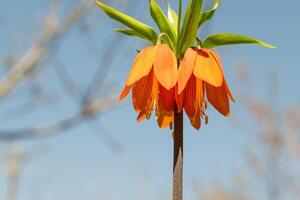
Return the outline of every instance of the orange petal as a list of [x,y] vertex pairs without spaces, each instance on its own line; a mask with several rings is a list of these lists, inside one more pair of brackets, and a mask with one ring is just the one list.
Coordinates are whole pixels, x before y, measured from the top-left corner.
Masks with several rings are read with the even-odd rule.
[[140,51],[138,54],[136,59],[129,74],[128,78],[126,82],[126,85],[131,85],[145,76],[149,74],[149,73],[152,68],[154,60],[155,47],[153,46],[148,46]]
[[[224,77],[224,73],[222,66],[222,63],[220,58],[218,54],[218,53],[211,49],[209,49],[210,52],[213,57],[214,57],[218,64],[223,74]],[[231,92],[225,79],[225,77],[224,80],[225,84],[224,82],[227,92],[227,93],[232,102],[235,102],[235,100]]]
[[172,111],[167,111],[162,108],[158,105],[157,104],[156,113],[158,126],[161,128],[168,128],[172,123],[174,119],[174,115]]
[[177,62],[176,57],[172,50],[165,44],[161,44],[156,47],[156,49],[154,63],[154,71],[157,78],[161,85],[162,85],[168,90],[175,86],[175,85],[177,81]]
[[176,84],[175,87],[175,99],[177,106],[177,111],[178,113],[182,112],[183,106],[183,92],[179,94],[178,93],[178,84]]
[[229,101],[226,88],[225,82],[224,81],[221,87],[215,87],[207,83],[205,84],[206,86],[207,97],[209,102],[213,105],[215,109],[219,111],[222,115],[227,116],[229,116],[230,112]]
[[141,122],[142,120],[146,118],[146,111],[144,110],[145,111],[141,111],[138,116],[137,118],[137,122]]
[[185,111],[190,119],[191,120],[195,114],[196,108],[196,80],[194,76],[191,76],[190,79],[187,84],[184,91],[184,107]]
[[196,79],[196,100],[199,107],[202,107],[202,105],[204,98],[204,94],[203,81],[199,79]]
[[232,102],[235,103],[236,102],[228,86],[226,81],[225,80],[224,78],[224,84],[228,95]]
[[130,91],[132,87],[133,86],[126,86],[126,84],[123,90],[120,95],[119,100],[122,100],[127,96]]
[[151,99],[152,93],[153,75],[153,70],[151,70],[149,74],[140,80],[133,84],[132,91],[132,97],[134,108],[137,112],[141,111],[146,109],[146,107],[150,107],[151,102],[152,98]]
[[169,90],[165,89],[162,85],[159,85],[159,89],[158,100],[160,105],[164,110],[168,111],[172,111],[174,110],[175,102],[175,89],[173,88]]
[[139,122],[146,118],[146,119],[150,119],[151,115],[152,109],[145,108],[147,109],[140,111],[138,117],[137,118],[137,122]]
[[217,61],[216,60],[208,50],[204,49],[199,49],[197,53],[197,56],[194,70],[194,74],[197,78],[202,80],[216,87],[220,87],[222,85],[223,79],[223,75],[222,71],[219,66]]
[[181,62],[180,61],[180,66],[178,72],[178,94],[182,93],[182,92],[184,89],[193,72],[195,64],[197,53],[198,52],[192,49],[193,48],[188,48],[186,51],[184,56]]
[[209,52],[213,57],[216,61],[222,72],[224,74],[223,72],[222,63],[221,59],[218,53],[215,51],[211,49],[207,49]]
[[200,119],[201,115],[200,109],[199,106],[196,110],[195,115],[191,118],[190,119],[192,125],[195,129],[199,130],[201,126],[201,117]]

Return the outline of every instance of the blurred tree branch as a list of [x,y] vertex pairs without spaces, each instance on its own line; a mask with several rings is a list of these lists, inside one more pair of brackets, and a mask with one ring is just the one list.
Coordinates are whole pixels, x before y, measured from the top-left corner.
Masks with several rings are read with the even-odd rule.
[[[39,82],[42,76],[47,74],[49,69],[53,70],[55,76],[65,95],[69,97],[74,103],[76,107],[74,114],[56,122],[50,123],[42,126],[37,124],[31,127],[18,129],[13,127],[7,130],[0,129],[0,140],[9,142],[17,140],[22,140],[47,137],[62,133],[81,124],[85,123],[90,126],[92,132],[99,133],[99,135],[106,145],[113,149],[119,148],[121,145],[114,136],[103,133],[103,129],[92,124],[97,117],[101,116],[116,105],[117,94],[114,85],[109,85],[106,77],[114,62],[119,55],[118,51],[111,53],[116,48],[120,48],[124,45],[126,40],[117,34],[105,40],[110,48],[98,48],[96,42],[92,38],[87,35],[89,32],[84,31],[84,40],[89,45],[87,51],[97,62],[96,74],[95,72],[85,89],[79,88],[76,83],[68,72],[67,66],[57,58],[55,59],[56,63],[49,63],[53,59],[56,51],[58,42],[63,43],[62,38],[75,27],[84,27],[90,31],[88,24],[83,24],[86,17],[96,5],[94,0],[82,0],[67,12],[63,20],[59,20],[59,9],[61,1],[53,0],[52,6],[45,18],[45,22],[40,35],[33,44],[25,52],[20,58],[13,56],[15,61],[11,62],[12,66],[8,68],[8,72],[3,74],[0,83],[0,101],[4,102],[9,95],[17,86],[21,86],[29,91],[30,99],[20,105],[16,105],[12,110],[6,109],[5,113],[14,114],[15,117],[25,116],[34,110],[36,105],[45,106],[59,99],[53,94],[46,94],[45,89]],[[23,96],[25,90],[16,90],[19,92],[13,95]],[[24,87],[25,79],[28,81],[27,88]],[[127,1],[123,1],[122,6],[127,5]],[[132,9],[139,4],[135,3],[130,9]],[[9,116],[4,113],[5,119]],[[46,67],[45,62],[49,62]],[[11,97],[16,99],[15,96]]]
[[51,50],[48,47],[56,40],[61,37],[67,32],[75,25],[77,24],[78,20],[88,12],[95,4],[94,0],[83,0],[80,4],[69,12],[65,20],[61,22],[58,21],[58,1],[56,1],[53,7],[50,12],[46,18],[45,25],[42,33],[38,40],[25,52],[23,56],[15,62],[8,74],[4,76],[0,83],[0,98],[3,98],[11,92],[26,76],[29,72],[39,64],[39,62],[47,56],[47,50]]
[[113,103],[116,98],[115,96],[110,96],[106,98],[102,98],[87,105],[78,113],[66,119],[50,125],[45,126],[38,128],[30,128],[19,130],[8,131],[4,131],[0,130],[0,140],[11,141],[23,139],[29,139],[39,137],[44,137],[51,136],[55,134],[62,133],[62,131],[65,131],[91,119],[104,113],[111,107],[114,103]]

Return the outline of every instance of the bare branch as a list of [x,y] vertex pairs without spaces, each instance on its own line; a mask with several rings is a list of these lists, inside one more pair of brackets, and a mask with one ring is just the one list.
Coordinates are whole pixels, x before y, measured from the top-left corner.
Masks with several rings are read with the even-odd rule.
[[47,51],[49,46],[56,40],[62,36],[74,26],[78,21],[78,19],[85,15],[92,7],[94,4],[94,0],[83,0],[81,4],[77,7],[70,11],[65,20],[60,23],[56,23],[57,10],[55,9],[52,10],[46,19],[44,30],[39,38],[24,54],[14,65],[8,73],[0,82],[0,98],[2,98],[9,94],[18,84],[21,81],[25,78],[27,74],[41,62],[47,55]]
[[111,95],[106,98],[102,98],[98,100],[92,102],[87,105],[85,105],[83,110],[76,114],[66,119],[53,124],[52,124],[37,128],[29,128],[20,130],[16,130],[8,131],[0,130],[0,140],[8,141],[12,141],[26,139],[31,139],[36,138],[53,136],[53,135],[61,133],[69,129],[77,126],[95,117],[105,113],[110,107],[114,104],[116,97],[115,95]]

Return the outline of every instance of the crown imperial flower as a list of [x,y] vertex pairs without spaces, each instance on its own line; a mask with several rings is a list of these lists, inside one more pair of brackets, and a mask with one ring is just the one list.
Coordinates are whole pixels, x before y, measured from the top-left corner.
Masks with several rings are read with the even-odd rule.
[[157,120],[159,127],[164,128],[168,127],[173,121],[173,114],[175,103],[175,96],[177,95],[175,91],[175,86],[177,82],[177,60],[175,55],[171,49],[165,44],[160,44],[155,46],[149,46],[143,49],[139,52],[130,72],[124,88],[120,96],[120,100],[125,98],[131,90],[132,92],[132,100],[135,111],[139,113],[137,120],[140,121],[145,118],[149,118],[155,106]]
[[[112,18],[128,27],[128,29],[116,29],[117,32],[124,34],[128,36],[137,37],[154,44],[145,48],[139,52],[130,72],[124,88],[120,96],[121,100],[125,98],[131,90],[134,110],[139,113],[138,118],[138,122],[145,118],[149,119],[154,108],[159,127],[164,128],[173,123],[174,119],[174,112],[181,112],[185,110],[194,128],[199,129],[201,125],[201,118],[205,118],[207,124],[208,118],[205,112],[208,101],[218,111],[225,116],[230,115],[229,99],[234,100],[225,80],[223,71],[221,61],[218,55],[212,48],[223,45],[240,44],[255,44],[270,48],[275,48],[274,46],[248,36],[244,36],[230,33],[220,33],[209,36],[204,40],[200,40],[197,36],[198,29],[205,23],[211,19],[219,5],[219,0],[215,0],[212,9],[202,12],[202,0],[189,0],[187,8],[182,24],[181,23],[181,3],[180,3],[178,15],[171,7],[168,2],[168,16],[166,16],[161,8],[154,0],[150,0],[150,12],[151,16],[159,28],[159,34],[151,27],[99,1],[96,2],[106,14]],[[200,48],[193,47],[197,41]]]
[[183,108],[188,116],[194,128],[199,129],[201,125],[201,117],[205,117],[206,124],[208,120],[205,110],[207,105],[205,97],[206,96],[208,101],[224,116],[228,116],[230,112],[229,103],[229,97],[234,103],[234,99],[227,85],[224,75],[220,58],[216,52],[212,50],[203,48],[188,48],[180,64],[178,75],[178,93],[183,95],[183,102],[178,106],[180,112]]

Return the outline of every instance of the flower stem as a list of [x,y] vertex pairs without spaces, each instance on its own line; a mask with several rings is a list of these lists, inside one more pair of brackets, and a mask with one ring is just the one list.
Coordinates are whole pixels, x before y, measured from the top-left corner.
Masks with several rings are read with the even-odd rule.
[[173,200],[182,200],[183,195],[182,191],[183,185],[183,112],[179,113],[177,112],[177,108],[175,108],[174,113],[174,133],[173,138],[174,136],[174,150],[173,171]]

